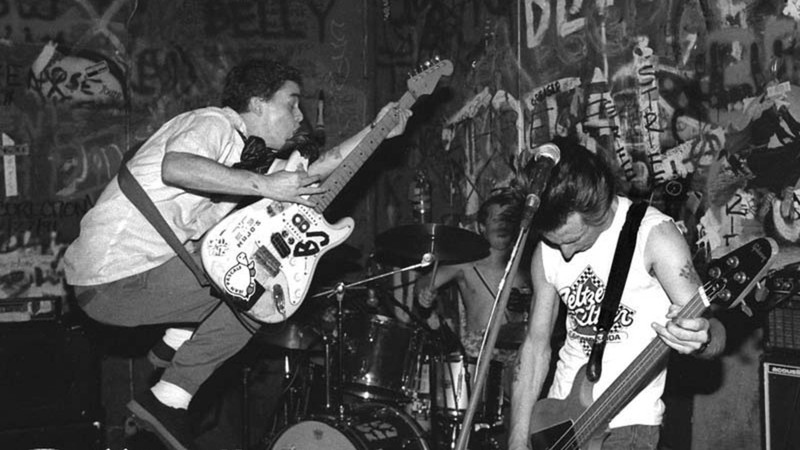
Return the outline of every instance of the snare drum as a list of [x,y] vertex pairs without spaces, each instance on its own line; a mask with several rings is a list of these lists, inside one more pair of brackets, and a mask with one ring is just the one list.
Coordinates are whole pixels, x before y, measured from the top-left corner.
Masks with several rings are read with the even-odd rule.
[[372,403],[353,404],[353,408],[342,421],[330,416],[320,416],[294,424],[281,431],[269,448],[274,450],[431,450],[423,437],[423,433],[415,422],[404,413],[388,405]]
[[404,399],[405,378],[413,359],[420,351],[416,348],[418,340],[414,338],[415,333],[411,326],[381,315],[354,314],[344,319],[344,349],[343,362],[344,382],[343,391],[365,399],[374,400],[395,401]]
[[[466,361],[461,354],[453,354],[433,359],[431,378],[431,385],[435,394],[433,404],[434,414],[449,416],[462,416],[467,410],[471,396],[472,386],[477,371],[476,358],[467,357]],[[482,423],[495,424],[503,421],[503,364],[498,361],[490,361],[488,373],[481,397],[476,410],[475,420]]]

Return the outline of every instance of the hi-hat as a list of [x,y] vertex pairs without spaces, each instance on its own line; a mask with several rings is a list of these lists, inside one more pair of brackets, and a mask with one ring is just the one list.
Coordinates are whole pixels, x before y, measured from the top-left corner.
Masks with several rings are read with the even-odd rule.
[[405,263],[419,262],[426,254],[431,253],[440,264],[454,264],[478,260],[489,255],[489,246],[487,241],[476,233],[457,227],[431,223],[405,225],[393,228],[378,235],[376,239],[376,245],[379,251],[379,257],[392,260],[398,259]]

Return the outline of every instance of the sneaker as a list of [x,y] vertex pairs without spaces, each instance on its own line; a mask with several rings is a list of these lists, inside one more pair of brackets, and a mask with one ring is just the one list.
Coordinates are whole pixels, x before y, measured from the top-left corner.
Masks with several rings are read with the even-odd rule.
[[162,368],[164,369],[170,366],[172,360],[176,352],[176,350],[166,344],[163,340],[159,340],[149,351],[147,355],[148,361],[156,368]]
[[168,407],[160,402],[149,389],[143,393],[134,397],[127,405],[128,409],[134,414],[134,418],[139,426],[154,433],[170,450],[187,450],[191,448],[192,439],[190,429],[189,418],[187,410]]

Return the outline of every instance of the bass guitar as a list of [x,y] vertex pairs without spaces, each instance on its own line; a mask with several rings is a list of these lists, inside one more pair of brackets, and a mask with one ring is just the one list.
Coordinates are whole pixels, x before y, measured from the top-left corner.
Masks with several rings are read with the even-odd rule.
[[[586,378],[584,365],[577,373],[570,393],[564,400],[544,399],[534,404],[530,424],[530,443],[533,450],[600,450],[608,424],[664,366],[670,349],[660,338],[655,338],[593,403],[592,400],[592,383]],[[713,302],[731,308],[737,306],[749,311],[743,299],[765,274],[779,251],[775,240],[760,237],[711,262],[708,272],[709,279],[678,313],[677,318],[695,318],[700,316]]]
[[[350,218],[345,218],[332,225],[323,217],[323,212],[399,121],[397,108],[374,123],[366,135],[322,184],[325,193],[310,197],[313,207],[264,199],[233,212],[208,231],[201,245],[200,251],[204,269],[221,294],[229,296],[241,304],[246,304],[246,314],[256,320],[267,323],[281,322],[294,314],[303,302],[318,262],[325,253],[345,241],[353,231],[354,221]],[[431,93],[441,77],[452,74],[453,68],[451,61],[443,60],[426,64],[425,69],[407,80],[408,90],[398,102],[398,109],[409,109],[419,96]],[[297,154],[290,157],[287,167],[296,167]]]

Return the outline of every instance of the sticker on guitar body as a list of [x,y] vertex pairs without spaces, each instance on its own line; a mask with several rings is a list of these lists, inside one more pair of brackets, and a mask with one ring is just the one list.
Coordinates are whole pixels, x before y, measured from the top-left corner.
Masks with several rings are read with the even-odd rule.
[[224,285],[226,292],[247,302],[257,290],[257,284],[259,286],[255,279],[256,270],[255,269],[255,262],[248,260],[246,253],[241,252],[236,256],[237,264],[228,270],[224,276]]

